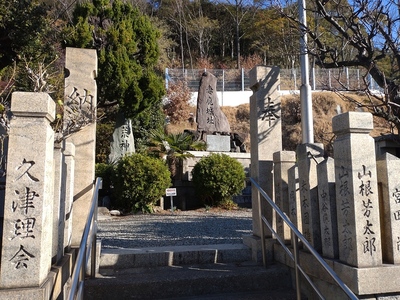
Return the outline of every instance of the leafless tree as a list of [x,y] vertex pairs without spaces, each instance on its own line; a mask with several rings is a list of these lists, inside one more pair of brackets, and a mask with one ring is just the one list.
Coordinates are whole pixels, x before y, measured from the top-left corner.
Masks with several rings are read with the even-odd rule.
[[244,21],[248,18],[252,19],[254,17],[255,13],[259,7],[260,2],[245,0],[218,0],[217,2],[223,5],[232,18],[234,22],[236,33],[236,41],[235,45],[237,57],[237,68],[240,69],[241,50],[240,45],[240,41],[244,35],[243,29],[241,32],[242,25]]
[[[315,59],[316,64],[324,68],[359,67],[365,69],[364,78],[366,85],[364,91],[369,97],[369,103],[357,103],[377,116],[382,117],[391,123],[395,128],[400,129],[400,43],[399,35],[400,31],[400,0],[313,0],[307,2],[308,25],[304,27],[298,22],[297,1],[274,3],[283,15],[289,19],[295,27],[305,31],[309,35],[308,54]],[[382,89],[383,93],[372,93],[368,88],[368,75],[369,74]]]

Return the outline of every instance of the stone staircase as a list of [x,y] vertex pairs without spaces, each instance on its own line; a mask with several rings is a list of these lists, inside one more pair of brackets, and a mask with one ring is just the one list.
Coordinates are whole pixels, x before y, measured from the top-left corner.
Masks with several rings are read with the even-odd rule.
[[98,299],[117,300],[126,299],[179,299],[183,300],[220,299],[265,299],[269,300],[282,299],[296,299],[296,294],[292,287],[291,277],[288,268],[278,264],[270,265],[266,268],[259,264],[251,261],[252,254],[251,249],[242,244],[222,244],[218,245],[184,246],[159,247],[135,249],[103,249],[100,260],[99,273],[95,279],[86,279],[84,300]]

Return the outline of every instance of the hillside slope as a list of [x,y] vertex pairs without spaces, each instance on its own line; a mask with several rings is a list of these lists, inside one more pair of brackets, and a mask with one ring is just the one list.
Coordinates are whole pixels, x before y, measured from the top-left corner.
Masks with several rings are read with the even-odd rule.
[[[318,92],[312,94],[314,126],[314,138],[316,143],[322,143],[328,155],[332,155],[332,146],[334,139],[334,135],[332,132],[332,119],[340,111],[341,113],[358,110],[355,103],[345,100],[337,94],[333,92]],[[295,151],[298,144],[301,144],[301,120],[300,99],[299,95],[287,95],[282,97],[281,101],[282,117],[282,144],[283,150],[288,150]],[[246,143],[248,151],[250,151],[250,111],[249,104],[243,104],[235,107],[223,106],[222,110],[227,117],[233,132],[239,133],[246,138]],[[374,117],[374,129],[370,135],[374,137],[381,135],[390,133],[390,126],[386,121],[380,118]],[[196,129],[196,123],[192,126],[187,122],[168,126],[168,130],[172,132],[179,132],[185,129]],[[358,101],[362,101],[362,97],[357,95],[350,95],[351,98]],[[194,113],[196,108],[193,108]]]

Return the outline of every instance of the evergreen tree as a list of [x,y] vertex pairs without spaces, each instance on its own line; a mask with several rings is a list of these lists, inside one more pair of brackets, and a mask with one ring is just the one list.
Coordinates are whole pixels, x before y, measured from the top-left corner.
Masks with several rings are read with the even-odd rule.
[[32,61],[45,53],[49,53],[53,45],[50,39],[51,36],[50,31],[51,27],[44,4],[36,0],[22,0],[18,1],[4,0],[0,2],[0,71],[18,61],[24,56],[28,57]]
[[97,49],[99,62],[97,79],[98,91],[98,107],[105,107],[118,104],[119,110],[124,112],[124,116],[131,119],[160,101],[165,92],[162,78],[157,74],[155,70],[159,55],[158,43],[159,33],[153,26],[149,18],[130,5],[121,1],[94,0],[76,6],[73,19],[74,24],[68,27],[66,31],[67,46],[86,48],[93,48]]

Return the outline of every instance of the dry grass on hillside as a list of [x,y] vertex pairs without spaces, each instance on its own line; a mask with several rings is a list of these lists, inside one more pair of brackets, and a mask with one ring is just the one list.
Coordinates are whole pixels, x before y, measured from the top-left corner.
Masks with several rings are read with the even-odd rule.
[[[314,132],[315,142],[324,144],[324,148],[328,155],[332,155],[332,146],[334,135],[332,132],[332,118],[336,115],[339,107],[342,113],[356,110],[356,103],[345,100],[337,94],[332,92],[320,92],[318,93],[313,93],[313,106]],[[283,150],[290,150],[294,151],[299,143],[301,143],[301,122],[300,99],[299,95],[282,96],[281,102],[282,116],[282,124]],[[243,104],[236,107],[225,106],[221,108],[227,117],[231,127],[232,132],[236,132],[245,137],[245,141],[248,151],[250,151],[250,119],[249,104]],[[374,117],[374,129],[371,134],[373,137],[388,133],[390,128],[387,122],[383,119]],[[196,130],[196,124],[191,127],[188,121],[180,124],[169,125],[168,130],[175,133],[181,132],[185,129]],[[345,95],[356,101],[360,102],[364,101],[363,97],[353,94],[351,95]],[[197,109],[193,107],[193,114]]]
[[[322,143],[328,155],[332,155],[334,135],[332,131],[332,118],[338,114],[338,109],[343,113],[357,110],[357,102],[361,103],[367,100],[365,96],[361,96],[354,94],[349,94],[345,96],[352,101],[345,100],[344,97],[332,92],[320,92],[318,93],[313,93],[312,99],[313,103],[314,137],[316,143]],[[290,95],[282,98],[282,126],[283,146],[283,150],[295,150],[297,145],[302,142],[301,127],[300,100],[299,95]],[[390,126],[386,121],[381,118],[374,117],[374,129],[371,133],[371,136],[375,137],[380,135],[389,133]]]

